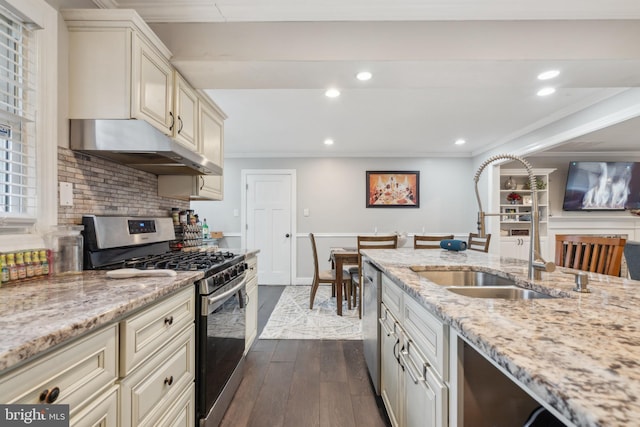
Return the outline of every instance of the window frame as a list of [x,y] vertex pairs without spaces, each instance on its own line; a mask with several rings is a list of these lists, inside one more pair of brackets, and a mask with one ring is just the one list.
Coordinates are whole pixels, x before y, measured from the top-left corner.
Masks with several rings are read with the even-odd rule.
[[12,251],[44,246],[44,236],[57,222],[57,153],[58,141],[62,141],[58,123],[62,118],[58,116],[59,106],[59,87],[65,87],[66,82],[59,79],[59,53],[58,12],[44,1],[38,0],[0,0],[0,3],[37,30],[33,32],[36,56],[35,86],[37,87],[35,105],[35,122],[36,172],[37,176],[36,187],[36,222],[17,219],[9,219],[4,223],[13,226],[10,230],[0,230],[0,251]]

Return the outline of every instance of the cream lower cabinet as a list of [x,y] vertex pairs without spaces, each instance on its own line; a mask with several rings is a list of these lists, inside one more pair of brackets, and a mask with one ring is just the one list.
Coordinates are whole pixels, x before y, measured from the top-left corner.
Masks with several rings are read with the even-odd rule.
[[382,278],[381,333],[381,395],[393,426],[398,427],[448,427],[448,387],[446,383],[448,372],[448,328],[434,316],[430,314],[383,274]]
[[174,426],[174,419],[185,419],[181,414],[185,405],[193,408],[193,399],[176,408],[174,403],[187,395],[192,397],[195,377],[195,293],[193,287],[189,287],[125,320],[120,323],[121,341],[121,367],[121,412],[120,427],[149,426]]
[[194,398],[195,358],[195,291],[190,286],[124,319],[118,324],[113,324],[86,335],[66,345],[0,377],[0,394],[3,403],[42,404],[69,404],[69,425],[75,427],[183,426],[193,427],[195,420]]
[[4,404],[16,403],[27,404],[69,404],[70,425],[85,426],[104,421],[104,426],[118,426],[118,386],[116,381],[118,376],[118,334],[117,325],[112,325],[91,333],[21,367],[6,374],[0,378],[0,395]]
[[246,259],[247,266],[248,266],[246,291],[248,300],[248,303],[246,309],[246,331],[245,354],[248,352],[257,337],[258,321],[258,288],[257,265],[257,256],[254,255]]
[[[509,237],[501,237],[500,242],[500,252],[501,256],[515,258],[525,260],[529,260],[530,242],[530,236],[511,236]],[[541,236],[540,241],[541,253],[543,258],[548,261],[553,258],[553,256],[549,256],[550,252],[548,248],[548,238]]]

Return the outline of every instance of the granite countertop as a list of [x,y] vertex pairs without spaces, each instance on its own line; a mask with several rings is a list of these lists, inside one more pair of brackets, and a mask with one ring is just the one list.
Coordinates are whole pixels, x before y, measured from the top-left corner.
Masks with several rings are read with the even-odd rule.
[[[487,357],[506,370],[541,401],[545,402],[577,426],[627,426],[637,424],[640,419],[640,328],[640,282],[615,277],[589,273],[589,293],[574,293],[574,275],[565,272],[576,271],[559,267],[554,273],[543,273],[542,279],[531,282],[527,278],[527,262],[473,251],[456,252],[429,250],[398,249],[362,251],[391,279],[478,349]],[[464,268],[505,273],[517,279],[520,285],[559,297],[548,299],[515,300],[470,298],[455,294],[419,275],[407,267],[413,265],[423,265],[443,270]]]
[[114,321],[133,311],[187,286],[193,286],[194,282],[203,277],[203,272],[178,272],[176,277],[142,277],[127,279],[109,279],[104,271],[86,271],[80,274],[63,275],[47,279],[42,279],[4,285],[0,289],[0,329],[2,333],[0,340],[0,373],[60,344]]

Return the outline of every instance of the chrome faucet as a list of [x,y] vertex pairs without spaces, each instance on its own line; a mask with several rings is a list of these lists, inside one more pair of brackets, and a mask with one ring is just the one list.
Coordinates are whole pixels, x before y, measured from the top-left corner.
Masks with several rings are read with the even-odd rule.
[[533,169],[530,163],[523,158],[512,154],[499,154],[489,158],[481,164],[474,177],[476,196],[479,210],[477,223],[478,225],[478,234],[482,237],[486,237],[485,216],[498,216],[503,214],[497,213],[485,213],[482,208],[478,187],[479,178],[484,169],[492,162],[502,159],[515,160],[523,164],[527,172],[530,184],[532,200],[532,207],[530,227],[530,233],[531,237],[530,242],[528,276],[529,279],[541,279],[541,271],[551,272],[555,270],[555,264],[552,262],[546,262],[542,257],[540,251],[540,229],[536,179],[533,173]]

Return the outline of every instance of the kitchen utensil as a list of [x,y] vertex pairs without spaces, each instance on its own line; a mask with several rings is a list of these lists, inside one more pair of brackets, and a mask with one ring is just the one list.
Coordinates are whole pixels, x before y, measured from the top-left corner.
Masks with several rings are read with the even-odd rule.
[[107,277],[117,279],[148,276],[176,276],[177,273],[173,270],[167,269],[160,269],[144,270],[133,268],[123,268],[109,271],[106,273]]

